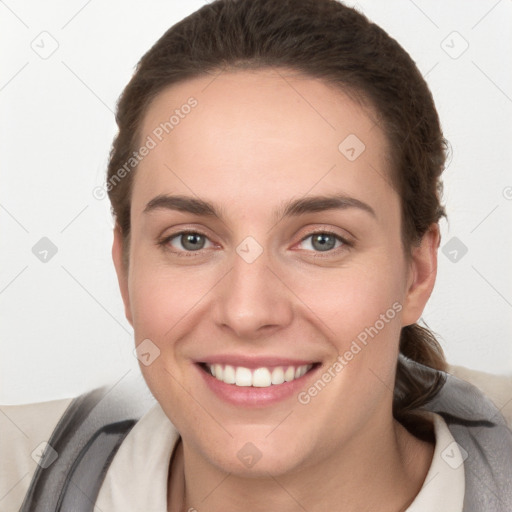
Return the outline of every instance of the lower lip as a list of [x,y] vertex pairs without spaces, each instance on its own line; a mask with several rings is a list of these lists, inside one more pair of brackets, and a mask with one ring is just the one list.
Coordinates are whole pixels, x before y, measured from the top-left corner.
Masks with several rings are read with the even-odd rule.
[[227,402],[237,406],[248,407],[263,407],[272,405],[298,395],[298,393],[304,389],[306,381],[315,373],[319,367],[315,366],[303,376],[290,382],[285,382],[281,384],[267,387],[239,386],[232,384],[227,384],[215,378],[196,363],[196,366],[210,390],[214,392],[218,397]]

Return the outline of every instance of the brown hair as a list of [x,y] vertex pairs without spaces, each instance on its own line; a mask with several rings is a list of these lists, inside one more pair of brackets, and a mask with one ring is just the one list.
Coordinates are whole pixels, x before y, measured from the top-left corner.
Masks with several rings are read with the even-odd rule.
[[[428,86],[408,53],[380,27],[372,23],[361,13],[334,0],[217,0],[204,6],[169,29],[140,60],[133,76],[118,101],[116,119],[119,131],[113,143],[108,167],[107,186],[114,216],[123,234],[125,255],[129,248],[132,171],[112,186],[116,174],[130,158],[139,144],[141,124],[150,102],[165,88],[188,79],[225,69],[254,69],[274,67],[290,69],[311,77],[323,80],[370,103],[389,142],[392,173],[391,181],[401,197],[402,219],[402,236],[406,252],[418,243],[433,223],[446,214],[440,202],[442,187],[440,176],[444,168],[447,145],[442,133],[436,109]],[[398,358],[393,413],[406,426],[413,427],[410,411],[428,402],[442,387],[444,376],[436,371],[436,378],[428,380],[408,370]],[[428,329],[415,324],[403,328],[400,337],[400,354],[435,369],[447,370],[442,348]]]

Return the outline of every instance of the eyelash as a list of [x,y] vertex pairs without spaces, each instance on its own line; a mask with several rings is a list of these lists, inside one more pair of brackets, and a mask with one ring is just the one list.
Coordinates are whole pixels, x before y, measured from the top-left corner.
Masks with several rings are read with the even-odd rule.
[[180,231],[173,234],[165,237],[157,242],[157,245],[161,247],[164,251],[168,251],[175,255],[179,257],[193,257],[202,255],[204,250],[203,249],[195,251],[178,251],[169,249],[168,245],[170,241],[183,235],[193,234],[200,235],[208,239],[208,236],[200,231],[194,230],[183,230],[185,231]]
[[300,240],[300,242],[304,242],[307,239],[315,235],[321,234],[331,236],[342,243],[342,245],[326,251],[312,251],[315,257],[327,257],[337,255],[342,251],[346,250],[353,247],[353,243],[350,242],[345,238],[331,230],[327,229],[318,229],[311,232]]
[[[346,250],[353,247],[353,243],[350,242],[345,238],[334,232],[327,229],[319,229],[311,232],[299,241],[302,242],[315,235],[322,234],[332,236],[343,244],[342,245],[327,251],[314,251],[315,257],[327,257],[338,254],[341,250]],[[195,251],[178,251],[170,250],[168,246],[169,242],[174,239],[183,235],[193,234],[200,235],[209,240],[208,236],[200,231],[194,230],[184,230],[165,237],[157,242],[157,245],[166,251],[168,251],[179,257],[193,257],[202,255],[204,250],[202,249]],[[326,252],[326,256],[322,255],[322,252]]]

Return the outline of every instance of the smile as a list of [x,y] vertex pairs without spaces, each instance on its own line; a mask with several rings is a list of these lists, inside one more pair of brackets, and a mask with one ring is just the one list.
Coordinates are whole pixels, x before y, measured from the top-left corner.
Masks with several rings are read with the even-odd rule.
[[262,388],[281,385],[286,382],[291,382],[305,375],[314,365],[310,364],[298,366],[279,366],[271,368],[267,367],[260,367],[253,370],[245,367],[219,364],[209,364],[205,363],[203,367],[208,372],[217,380],[226,384],[230,384],[241,387],[255,387]]

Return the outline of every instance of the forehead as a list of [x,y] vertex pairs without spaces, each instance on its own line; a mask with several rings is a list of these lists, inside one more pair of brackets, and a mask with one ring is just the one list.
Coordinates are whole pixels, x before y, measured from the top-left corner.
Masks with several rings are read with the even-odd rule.
[[159,94],[150,105],[143,120],[140,143],[150,140],[154,146],[139,164],[135,177],[133,201],[161,193],[184,193],[207,197],[214,193],[227,201],[250,196],[264,198],[307,194],[309,190],[316,192],[336,191],[353,194],[383,196],[390,195],[387,141],[372,111],[341,90],[318,80],[285,70],[271,70],[216,72],[174,85]]

